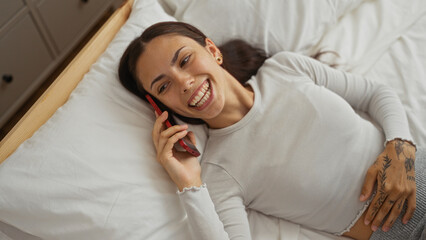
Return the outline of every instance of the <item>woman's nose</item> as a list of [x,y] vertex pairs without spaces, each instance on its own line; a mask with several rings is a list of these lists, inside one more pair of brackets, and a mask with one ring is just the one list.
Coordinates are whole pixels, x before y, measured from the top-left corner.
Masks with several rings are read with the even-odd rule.
[[180,74],[177,78],[177,82],[178,80],[180,87],[181,85],[182,93],[188,92],[187,91],[193,86],[194,82],[195,82],[193,77],[191,75],[187,74]]

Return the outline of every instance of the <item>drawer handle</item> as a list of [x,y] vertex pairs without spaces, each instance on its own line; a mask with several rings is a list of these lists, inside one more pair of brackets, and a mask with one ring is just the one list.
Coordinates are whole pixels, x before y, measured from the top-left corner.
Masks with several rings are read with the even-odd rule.
[[9,74],[5,74],[2,76],[2,80],[7,83],[11,83],[13,80],[13,76]]
[[80,0],[84,3],[88,3],[90,1],[88,0]]

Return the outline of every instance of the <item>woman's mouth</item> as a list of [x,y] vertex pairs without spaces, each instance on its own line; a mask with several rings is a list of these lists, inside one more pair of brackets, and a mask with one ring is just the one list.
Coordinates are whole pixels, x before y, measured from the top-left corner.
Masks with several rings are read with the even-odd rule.
[[205,108],[210,102],[212,98],[212,90],[209,79],[207,79],[197,89],[190,98],[188,102],[189,102],[189,106],[192,107],[197,108],[197,110],[201,110]]

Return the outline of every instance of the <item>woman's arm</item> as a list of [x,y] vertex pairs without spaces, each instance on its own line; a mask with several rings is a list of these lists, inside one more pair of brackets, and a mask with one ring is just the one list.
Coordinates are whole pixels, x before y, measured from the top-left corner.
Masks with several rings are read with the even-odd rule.
[[[167,172],[178,188],[178,195],[187,214],[190,231],[193,239],[214,240],[243,239],[247,240],[251,239],[248,221],[239,186],[224,170],[219,168],[215,171],[209,184],[213,194],[211,199],[207,186],[201,182],[201,167],[197,158],[186,152],[179,152],[174,148],[174,144],[180,139],[188,134],[186,125],[176,125],[166,129],[164,122],[166,121],[168,113],[164,111],[157,119],[154,125],[152,136],[157,152],[157,160]],[[195,138],[192,133],[188,135],[195,146]],[[215,200],[216,210],[212,198]]]
[[306,75],[314,81],[316,85],[323,86],[337,94],[343,98],[355,109],[367,112],[382,128],[385,134],[386,140],[384,146],[389,141],[396,139],[401,139],[413,142],[409,129],[407,118],[402,104],[399,98],[392,88],[384,84],[375,82],[363,76],[349,73],[332,68],[312,58],[293,53],[285,53],[283,59],[286,65],[298,72]]
[[[251,239],[247,213],[242,199],[240,190],[233,179],[223,170],[214,166],[206,166],[208,172],[214,168],[214,173],[207,181],[208,190],[205,184],[200,188],[196,188],[186,189],[183,193],[179,191],[179,196],[188,216],[188,220],[191,234],[194,239],[220,240],[225,239],[236,239],[247,240]],[[209,191],[211,195],[210,199]]]
[[380,154],[375,163],[369,169],[361,192],[360,201],[366,201],[372,195],[375,184],[377,183],[377,192],[368,209],[365,220],[366,225],[370,224],[373,231],[377,230],[385,218],[390,213],[383,225],[383,230],[387,232],[401,212],[404,201],[407,201],[407,210],[403,218],[403,223],[407,223],[414,213],[416,206],[416,191],[414,165],[415,153],[416,149],[409,131],[408,123],[402,103],[396,93],[386,85],[374,82],[367,78],[331,68],[311,58],[292,53],[284,53],[281,60],[284,64],[297,72],[307,75],[318,85],[326,87],[346,100],[353,108],[366,112],[382,127],[386,138],[384,151]]

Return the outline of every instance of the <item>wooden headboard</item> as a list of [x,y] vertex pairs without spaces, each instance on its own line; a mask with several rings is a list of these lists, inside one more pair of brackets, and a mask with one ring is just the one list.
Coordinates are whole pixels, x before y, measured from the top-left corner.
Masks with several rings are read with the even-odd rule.
[[89,70],[91,66],[105,50],[116,34],[129,17],[132,8],[133,0],[128,0],[119,8],[113,14],[95,35],[91,39],[52,84],[20,120],[11,130],[0,143],[0,164],[17,149],[19,145],[32,136],[55,112],[59,108],[67,101],[69,96],[84,76]]

